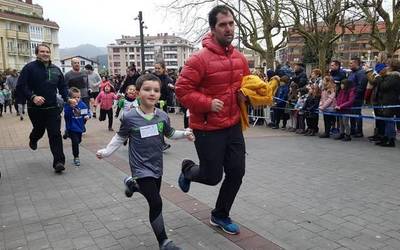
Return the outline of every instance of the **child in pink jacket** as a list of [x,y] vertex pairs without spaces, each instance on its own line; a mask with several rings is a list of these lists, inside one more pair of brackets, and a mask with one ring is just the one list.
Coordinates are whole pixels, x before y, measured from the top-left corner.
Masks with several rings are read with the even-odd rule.
[[352,108],[355,98],[355,87],[353,86],[353,82],[346,79],[341,81],[340,89],[338,95],[336,99],[337,104],[336,105],[335,110],[344,116],[340,117],[340,134],[335,139],[339,140],[340,139],[344,141],[349,141],[351,140],[350,133],[350,120],[349,116],[346,116],[346,114],[351,114],[352,112],[351,108]]
[[336,86],[334,81],[332,77],[330,76],[325,76],[323,80],[323,88],[319,105],[319,110],[323,112],[324,126],[324,133],[323,133],[318,137],[323,138],[329,138],[330,136],[330,130],[331,128],[334,124],[336,120],[335,116],[324,112],[334,112],[334,110],[336,106]]
[[99,120],[103,122],[106,118],[106,114],[108,117],[108,127],[109,131],[113,131],[112,125],[113,123],[113,102],[118,99],[117,95],[114,92],[113,86],[109,84],[104,86],[104,90],[100,92],[96,99],[96,103],[95,106],[100,105],[100,115]]

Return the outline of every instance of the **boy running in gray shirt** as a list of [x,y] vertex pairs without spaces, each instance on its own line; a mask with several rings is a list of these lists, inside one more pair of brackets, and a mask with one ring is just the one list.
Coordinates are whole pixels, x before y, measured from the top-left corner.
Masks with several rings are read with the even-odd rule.
[[106,148],[99,150],[96,155],[99,159],[110,156],[114,152],[122,145],[126,139],[129,139],[129,162],[132,173],[132,177],[127,177],[124,181],[127,187],[126,195],[129,197],[136,191],[140,192],[147,199],[150,209],[150,222],[159,244],[161,250],[178,250],[182,248],[176,246],[166,235],[162,213],[162,202],[160,194],[160,190],[163,170],[163,163],[162,142],[163,136],[173,139],[187,138],[193,142],[194,136],[190,129],[184,131],[176,130],[171,127],[168,115],[163,111],[155,107],[160,97],[161,82],[158,77],[152,74],[147,74],[139,77],[136,84],[140,101],[140,106],[122,114],[121,121],[121,126],[119,130],[109,143]]

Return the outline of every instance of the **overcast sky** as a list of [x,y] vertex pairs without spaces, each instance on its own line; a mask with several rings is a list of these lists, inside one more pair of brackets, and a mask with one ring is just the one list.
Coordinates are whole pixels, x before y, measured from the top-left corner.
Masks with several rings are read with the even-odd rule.
[[48,18],[58,23],[60,27],[59,34],[59,40],[61,48],[73,47],[78,45],[87,43],[103,47],[124,35],[139,35],[139,22],[133,19],[138,16],[138,11],[143,11],[143,20],[148,28],[143,33],[153,35],[166,32],[178,34],[180,30],[178,18],[171,15],[166,15],[166,11],[161,7],[171,0],[115,0],[109,1],[87,0],[56,0],[33,0],[33,2],[42,6],[44,10],[44,18]]

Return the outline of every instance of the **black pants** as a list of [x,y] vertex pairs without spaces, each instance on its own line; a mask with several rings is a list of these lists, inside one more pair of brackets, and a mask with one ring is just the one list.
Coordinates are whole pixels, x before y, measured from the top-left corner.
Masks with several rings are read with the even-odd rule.
[[7,100],[6,102],[5,100],[4,109],[4,113],[6,113],[7,109],[8,106],[9,108],[10,113],[12,113],[12,100]]
[[82,137],[82,133],[72,131],[68,131],[70,139],[71,139],[72,146],[72,150],[74,158],[78,158],[79,156],[79,144],[81,143]]
[[0,117],[2,115],[3,111],[3,104],[0,103]]
[[286,127],[287,121],[287,115],[285,114],[285,110],[282,108],[274,108],[275,120],[275,126],[278,127],[279,127],[279,124],[282,119],[283,127]]
[[298,114],[297,119],[298,129],[305,130],[305,118],[304,114]]
[[336,121],[336,117],[331,115],[325,115],[324,113],[323,117],[324,121],[325,133],[327,135],[331,134],[330,133],[331,128],[333,127]]
[[136,180],[138,184],[140,192],[146,199],[149,205],[149,218],[151,225],[160,245],[167,238],[164,225],[164,221],[162,215],[162,200],[160,194],[161,182],[161,178],[146,177],[142,178]]
[[53,167],[58,163],[65,164],[65,157],[63,151],[63,147],[61,134],[60,130],[61,122],[60,110],[57,108],[42,109],[33,107],[28,107],[28,115],[31,121],[33,127],[32,131],[29,136],[30,140],[36,142],[42,138],[46,129],[47,131],[50,147],[53,157]]
[[[363,134],[363,122],[362,118],[360,118],[350,117],[351,134]],[[361,115],[361,109],[354,109],[352,113],[357,115]],[[354,107],[361,107],[361,105],[354,105]]]
[[319,129],[318,126],[318,119],[319,119],[318,115],[314,114],[308,114],[310,115],[306,115],[307,128],[311,130],[316,133],[316,131],[317,133]]
[[240,124],[224,129],[213,131],[207,131],[193,130],[196,138],[195,143],[196,150],[200,161],[200,165],[196,165],[188,169],[184,173],[185,177],[192,181],[208,185],[217,185],[221,180],[225,171],[225,177],[219,192],[215,208],[212,212],[213,215],[220,218],[224,218],[228,217],[233,203],[242,182],[242,179],[245,173],[245,144]]
[[108,110],[100,109],[100,114],[99,119],[100,121],[104,121],[106,118],[106,114],[108,117],[108,128],[112,128],[113,120],[113,112],[112,108]]

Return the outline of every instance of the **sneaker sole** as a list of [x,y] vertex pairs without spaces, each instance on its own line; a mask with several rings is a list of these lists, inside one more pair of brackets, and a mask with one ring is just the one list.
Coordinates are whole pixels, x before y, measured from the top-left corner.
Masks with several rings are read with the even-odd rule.
[[226,230],[221,226],[219,224],[215,223],[210,219],[210,221],[209,221],[212,226],[220,228],[221,230],[228,234],[232,235],[236,235],[240,233],[240,231],[235,233],[230,232]]

